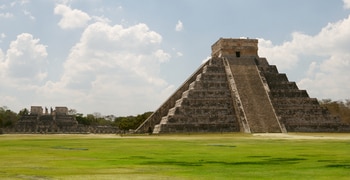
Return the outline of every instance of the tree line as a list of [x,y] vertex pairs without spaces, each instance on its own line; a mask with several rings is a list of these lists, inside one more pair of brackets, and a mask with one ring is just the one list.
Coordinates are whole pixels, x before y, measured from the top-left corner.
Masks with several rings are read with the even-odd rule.
[[[134,116],[126,116],[116,117],[112,115],[107,116],[103,116],[99,113],[96,113],[84,115],[80,113],[77,113],[75,109],[70,109],[68,113],[75,116],[78,123],[83,125],[90,126],[112,126],[117,127],[121,130],[126,131],[131,129],[135,129],[150,116],[153,112],[147,112]],[[321,107],[327,108],[332,115],[339,116],[344,123],[350,123],[350,98],[343,101],[334,101],[330,99],[323,99],[319,101]],[[12,111],[5,106],[0,107],[0,128],[11,128],[15,126],[17,122],[21,117],[30,113],[28,109],[24,108],[17,113]]]
[[[85,115],[81,113],[77,113],[75,109],[70,109],[68,112],[69,115],[73,115],[76,119],[79,124],[89,126],[112,126],[117,127],[121,130],[126,131],[130,129],[135,129],[153,113],[151,112],[147,112],[135,116],[129,115],[131,116],[126,116],[116,117],[113,115],[104,116],[98,113],[89,114]],[[17,113],[9,109],[6,106],[0,107],[0,128],[14,128],[17,122],[22,116],[29,115],[29,110],[25,108],[21,110]]]
[[323,99],[319,101],[319,102],[321,106],[327,108],[332,115],[339,116],[344,123],[350,123],[350,99],[346,99],[345,101],[333,101],[330,99]]
[[145,113],[134,116],[129,116],[113,117],[113,115],[105,116],[106,117],[99,116],[101,115],[97,113],[91,114],[84,116],[83,115],[78,113],[75,115],[78,122],[80,124],[91,126],[113,126],[117,127],[121,130],[126,131],[132,129],[136,129],[143,122],[153,113],[151,112],[145,112]]

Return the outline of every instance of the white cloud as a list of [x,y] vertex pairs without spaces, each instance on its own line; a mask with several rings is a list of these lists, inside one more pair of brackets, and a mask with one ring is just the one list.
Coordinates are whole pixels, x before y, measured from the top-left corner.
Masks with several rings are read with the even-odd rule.
[[8,7],[4,4],[3,4],[1,5],[0,6],[0,10],[5,9]]
[[[5,104],[0,104],[0,106],[6,106],[16,104],[20,104],[20,103],[16,97],[15,96],[1,95],[0,96],[0,103],[7,103]],[[13,107],[9,106],[11,107],[7,107],[12,110]]]
[[85,27],[91,18],[88,14],[80,10],[76,9],[72,9],[69,7],[63,4],[57,4],[54,10],[54,11],[55,14],[63,16],[62,17],[58,24],[62,29],[71,29]]
[[107,23],[107,24],[111,22],[111,20],[110,19],[103,16],[92,16],[92,20],[93,18],[96,22],[100,22]]
[[[163,38],[157,33],[149,29],[147,25],[143,24],[139,24],[128,27],[124,27],[120,25],[111,26],[105,23],[97,22],[88,26],[83,33],[79,42],[72,49],[64,65],[64,69],[62,77],[59,82],[48,82],[44,87],[39,90],[41,94],[45,94],[46,98],[64,97],[65,100],[72,102],[71,106],[81,108],[91,112],[100,111],[107,112],[114,114],[119,112],[125,115],[132,113],[136,110],[141,113],[156,108],[169,94],[169,86],[166,81],[159,77],[160,64],[168,60],[171,56],[159,47]],[[52,101],[62,101],[62,99],[56,99]]]
[[14,15],[11,13],[8,12],[4,13],[0,13],[0,18],[12,18]]
[[176,55],[179,57],[183,56],[183,53],[181,52],[176,52]]
[[46,46],[39,43],[39,39],[34,39],[32,35],[27,33],[23,33],[18,35],[16,40],[11,42],[10,46],[5,55],[1,52],[0,55],[0,66],[2,70],[2,76],[4,76],[11,81],[22,80],[33,82],[43,80],[46,76],[46,72],[43,68],[46,62],[45,59],[47,57]]
[[[291,47],[291,43],[288,43],[288,42],[278,46],[274,46],[271,41],[262,39],[259,39],[259,55],[262,57],[268,57],[269,62],[272,64],[276,64],[279,68],[283,70],[284,69],[294,68],[298,62],[298,58],[296,52],[295,54],[294,49],[295,48]],[[279,61],[283,61],[284,62],[279,62]]]
[[[3,52],[1,48],[0,49],[0,69],[4,69],[4,61],[5,61]],[[1,76],[1,72],[0,74]]]
[[[0,43],[2,43],[2,39],[6,38],[6,35],[3,33],[1,33],[0,36]],[[0,48],[0,50],[1,50],[1,49]],[[1,59],[0,58],[0,60],[1,60]]]
[[31,14],[32,13],[26,10],[23,11],[23,12],[25,16],[29,17],[29,19],[33,20],[37,19]]
[[166,62],[171,56],[167,53],[160,49],[156,50],[153,54],[157,59],[159,59],[160,62]]
[[350,9],[350,0],[343,0],[345,10],[346,9]]
[[184,27],[183,28],[183,24],[179,19],[175,27],[176,32],[177,31],[182,31]]
[[58,2],[56,3],[62,4],[66,4],[64,5],[70,4],[74,1],[72,0],[55,0]]
[[[292,40],[285,42],[281,45],[273,45],[271,41],[259,39],[259,52],[260,56],[265,56],[269,60],[270,64],[276,64],[279,69],[296,69],[300,68],[300,61],[302,60],[304,64],[309,62],[309,69],[304,73],[305,75],[298,84],[303,89],[307,89],[310,95],[314,97],[323,98],[343,99],[350,98],[348,92],[350,92],[350,53],[349,49],[350,45],[350,15],[346,18],[334,23],[330,23],[326,26],[316,35],[312,36],[297,32],[292,34]],[[305,59],[305,57],[314,57],[311,59]]]
[[13,7],[17,5],[18,4],[22,6],[29,3],[31,1],[27,0],[21,0],[19,1],[14,1],[10,3],[10,7]]
[[173,50],[174,52],[175,53],[177,57],[182,57],[183,55],[183,53],[179,51],[176,50],[176,48],[172,48],[172,52]]

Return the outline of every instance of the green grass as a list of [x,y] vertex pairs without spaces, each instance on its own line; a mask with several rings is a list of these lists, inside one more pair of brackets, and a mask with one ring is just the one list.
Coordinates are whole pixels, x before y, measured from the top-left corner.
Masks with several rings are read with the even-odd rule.
[[[350,134],[344,136],[349,137],[344,139],[294,139],[270,138],[241,134],[220,134],[200,135],[133,136],[121,137],[117,135],[98,135],[94,136],[88,135],[0,135],[0,179],[350,179]],[[306,136],[316,136],[311,134]],[[321,134],[317,136],[325,136]]]

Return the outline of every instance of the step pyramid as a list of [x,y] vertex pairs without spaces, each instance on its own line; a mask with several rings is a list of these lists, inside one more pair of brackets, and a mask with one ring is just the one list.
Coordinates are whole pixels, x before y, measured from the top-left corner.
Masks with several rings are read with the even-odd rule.
[[212,45],[212,57],[198,68],[173,94],[146,120],[136,130],[137,133],[178,133],[201,132],[230,132],[263,133],[308,132],[339,132],[350,131],[350,126],[342,123],[340,119],[331,115],[328,110],[321,107],[316,98],[310,98],[305,90],[299,90],[295,82],[290,82],[285,74],[278,72],[276,66],[269,64],[266,59],[258,56],[258,40],[254,39],[244,39],[220,38],[217,42]]

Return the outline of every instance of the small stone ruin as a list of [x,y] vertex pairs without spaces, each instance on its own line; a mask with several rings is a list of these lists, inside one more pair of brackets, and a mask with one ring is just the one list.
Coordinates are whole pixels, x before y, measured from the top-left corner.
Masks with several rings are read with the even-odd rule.
[[9,133],[117,133],[120,131],[116,127],[106,126],[85,126],[78,123],[74,115],[68,115],[68,107],[55,107],[54,111],[51,107],[49,113],[48,108],[45,108],[45,112],[41,106],[31,106],[30,114],[22,116],[18,121],[13,130],[9,130]]
[[29,115],[25,115],[20,118],[17,123],[15,127],[16,132],[39,133],[65,132],[69,132],[74,130],[78,128],[78,123],[73,115],[68,115],[68,107],[56,107],[54,111],[51,107],[49,113],[46,107],[44,112],[42,106],[31,106],[31,110]]

